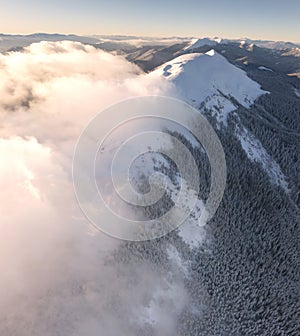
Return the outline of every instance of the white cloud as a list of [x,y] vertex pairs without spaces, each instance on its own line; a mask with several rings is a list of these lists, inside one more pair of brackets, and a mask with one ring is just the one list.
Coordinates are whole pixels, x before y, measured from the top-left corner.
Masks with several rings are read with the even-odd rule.
[[[131,260],[126,267],[121,263],[111,265],[110,251],[119,247],[121,243],[93,230],[81,213],[75,199],[71,178],[72,155],[77,138],[88,121],[100,110],[122,99],[147,94],[168,94],[173,88],[165,81],[144,76],[139,68],[119,56],[114,56],[89,46],[74,42],[42,42],[25,48],[24,52],[16,52],[0,55],[0,230],[0,334],[21,336],[48,335],[99,335],[99,329],[104,336],[137,333],[134,319],[138,307],[152,294],[152,286],[160,292],[159,274],[145,263],[141,264],[136,260]],[[159,313],[161,320],[167,319],[169,325],[176,321],[177,312],[184,306],[186,293],[180,278],[176,284],[180,288],[174,298],[168,296],[164,312]],[[176,311],[166,309],[176,304]],[[161,321],[154,328],[158,334]]]

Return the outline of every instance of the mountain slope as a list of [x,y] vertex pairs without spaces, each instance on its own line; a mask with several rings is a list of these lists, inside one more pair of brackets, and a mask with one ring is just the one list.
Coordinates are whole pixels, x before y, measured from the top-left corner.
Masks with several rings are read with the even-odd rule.
[[[289,68],[286,58],[278,52],[278,63],[272,53],[259,48],[231,44],[215,46],[234,63],[242,67],[247,73],[226,61],[223,57],[212,51],[205,54],[188,54],[180,56],[156,69],[152,75],[161,76],[172,82],[177,90],[181,92],[183,99],[192,104],[207,116],[210,122],[216,115],[218,123],[228,120],[227,127],[219,127],[217,131],[225,151],[228,175],[226,190],[220,207],[216,215],[208,225],[213,242],[213,248],[208,252],[197,250],[191,261],[191,291],[196,298],[196,289],[192,286],[198,283],[206,289],[208,305],[200,317],[189,312],[181,319],[183,335],[298,335],[299,321],[299,259],[299,177],[300,147],[298,127],[300,118],[300,107],[298,93],[300,86],[298,79],[288,77],[283,70]],[[273,71],[262,71],[258,66],[269,65],[269,61]],[[271,93],[264,94],[256,80]],[[297,66],[297,59],[293,57],[291,62]],[[237,110],[229,115],[225,113],[232,109]]]
[[[244,71],[231,64],[222,56],[212,49],[205,54],[197,53],[184,54],[161,66],[151,73],[152,76],[161,76],[172,82],[177,90],[180,94],[181,98],[191,104],[202,112],[208,114],[216,119],[218,129],[222,125],[228,126],[227,120],[230,112],[234,111],[241,107],[247,110],[251,107],[258,97],[269,92],[262,90],[259,84],[248,77]],[[238,115],[234,123],[236,128],[234,133],[241,145],[249,160],[254,162],[258,162],[267,174],[271,183],[280,186],[288,193],[288,186],[286,179],[277,162],[268,153],[259,141],[243,124]]]

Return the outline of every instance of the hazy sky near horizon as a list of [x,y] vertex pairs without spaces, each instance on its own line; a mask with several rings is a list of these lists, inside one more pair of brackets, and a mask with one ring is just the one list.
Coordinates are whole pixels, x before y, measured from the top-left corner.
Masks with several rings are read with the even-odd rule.
[[100,0],[47,0],[43,1],[37,0],[0,0],[1,16],[0,33],[27,34],[36,32],[63,33],[70,33],[86,35],[93,34],[110,34],[160,36],[217,36],[233,38],[244,37],[300,42],[300,22],[299,18],[300,8],[300,0],[209,0],[205,1],[199,0],[112,0],[108,1]]

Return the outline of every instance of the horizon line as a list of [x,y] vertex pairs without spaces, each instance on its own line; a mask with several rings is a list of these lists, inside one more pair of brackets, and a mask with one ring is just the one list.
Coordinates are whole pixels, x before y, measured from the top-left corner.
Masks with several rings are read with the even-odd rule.
[[220,38],[226,40],[243,40],[248,39],[253,41],[274,42],[283,42],[287,43],[300,44],[300,41],[298,42],[290,40],[274,39],[259,38],[243,37],[229,37],[215,36],[217,35],[211,36],[207,35],[203,36],[187,35],[171,35],[173,36],[168,35],[162,36],[148,35],[142,34],[144,35],[121,34],[115,33],[90,33],[86,34],[76,33],[64,33],[55,31],[51,32],[36,31],[31,33],[10,33],[0,32],[0,35],[13,36],[28,36],[41,34],[50,35],[61,35],[70,36],[89,37],[104,36],[111,37],[115,36],[124,37],[141,38],[164,39],[180,38],[183,39],[194,39],[209,38],[213,39],[216,38]]

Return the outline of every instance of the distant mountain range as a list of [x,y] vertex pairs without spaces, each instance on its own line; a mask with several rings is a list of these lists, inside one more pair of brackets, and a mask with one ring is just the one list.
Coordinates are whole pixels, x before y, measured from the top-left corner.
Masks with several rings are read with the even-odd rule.
[[254,44],[261,47],[273,49],[284,49],[299,48],[300,44],[290,42],[280,41],[258,40],[254,40],[246,38],[240,39],[225,39],[216,37],[212,38],[204,37],[206,38],[180,37],[167,37],[163,38],[130,36],[114,35],[100,35],[82,36],[71,34],[63,34],[33,33],[35,34],[23,35],[0,34],[0,51],[6,51],[11,48],[24,47],[32,43],[44,40],[49,41],[60,41],[64,40],[77,41],[82,43],[93,44],[105,43],[110,42],[138,45],[162,45],[180,43],[186,43],[190,44],[187,48],[190,50],[201,46],[208,45],[224,44],[233,42],[238,43]]

